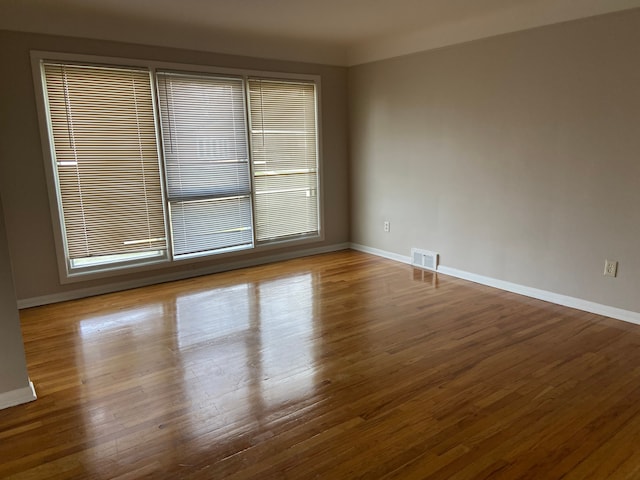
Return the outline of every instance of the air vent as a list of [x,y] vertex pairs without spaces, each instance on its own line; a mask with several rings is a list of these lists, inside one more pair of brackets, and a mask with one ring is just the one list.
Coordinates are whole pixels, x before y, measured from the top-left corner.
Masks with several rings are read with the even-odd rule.
[[430,251],[413,248],[412,247],[411,252],[412,265],[416,267],[434,271],[436,271],[438,263],[438,254]]

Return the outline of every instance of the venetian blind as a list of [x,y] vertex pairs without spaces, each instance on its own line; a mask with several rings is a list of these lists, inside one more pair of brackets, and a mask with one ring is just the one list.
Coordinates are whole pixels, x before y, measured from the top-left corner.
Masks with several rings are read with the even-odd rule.
[[150,74],[144,70],[44,63],[43,67],[57,180],[68,258],[73,267],[73,260],[98,258],[104,256],[131,258],[154,251],[163,254],[166,249],[165,229]]
[[266,241],[307,234],[317,233],[319,229],[318,212],[318,172],[316,110],[316,93],[314,84],[286,81],[259,79],[249,79],[252,158],[254,177],[254,193],[256,240]]
[[251,203],[251,185],[249,168],[244,90],[243,79],[165,72],[158,72],[157,77],[168,197],[171,219],[174,256],[195,254],[227,248],[251,246],[253,242]]

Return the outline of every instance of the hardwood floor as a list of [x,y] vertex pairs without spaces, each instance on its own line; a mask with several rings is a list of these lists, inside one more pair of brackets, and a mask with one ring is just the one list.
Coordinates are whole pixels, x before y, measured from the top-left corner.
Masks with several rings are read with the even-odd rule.
[[235,479],[640,479],[640,456],[635,442],[640,436],[640,327],[507,293],[361,253],[345,251],[21,311],[30,374],[40,398],[36,402],[0,411],[0,477],[22,479],[130,479],[134,478]]

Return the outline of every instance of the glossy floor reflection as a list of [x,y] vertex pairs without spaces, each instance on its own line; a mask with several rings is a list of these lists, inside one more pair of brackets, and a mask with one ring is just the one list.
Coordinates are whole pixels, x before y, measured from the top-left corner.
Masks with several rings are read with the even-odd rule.
[[631,441],[640,433],[640,347],[640,328],[439,275],[361,253],[345,251],[26,310],[21,314],[30,373],[40,400],[0,412],[0,478],[191,478],[195,479],[506,478],[636,478],[640,465]]
[[[228,286],[172,288],[172,293],[157,295],[164,299],[162,303],[150,301],[143,306],[127,307],[127,300],[114,302],[108,313],[78,317],[80,355],[75,358],[87,398],[96,405],[88,411],[83,423],[89,434],[99,438],[110,421],[116,428],[133,428],[142,421],[157,423],[160,430],[172,429],[163,448],[155,431],[144,441],[160,443],[159,448],[171,449],[194,439],[207,438],[219,445],[226,440],[235,440],[239,425],[258,425],[287,406],[313,396],[316,382],[316,363],[314,358],[314,327],[319,320],[314,316],[313,276],[309,272],[271,280],[231,282]],[[132,462],[143,461],[145,451],[138,449],[139,431],[131,436],[131,445],[126,438],[118,438],[93,451],[94,460],[110,456],[121,457],[123,451],[132,456]],[[114,402],[104,402],[105,391],[112,390],[116,382],[120,391],[126,386],[128,404],[124,410],[119,397]],[[181,413],[178,427],[159,419],[174,415],[176,405]]]

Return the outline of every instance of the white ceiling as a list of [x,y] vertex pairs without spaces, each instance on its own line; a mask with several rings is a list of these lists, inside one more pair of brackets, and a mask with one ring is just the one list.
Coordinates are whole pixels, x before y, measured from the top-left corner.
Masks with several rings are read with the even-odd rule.
[[0,0],[0,28],[5,29],[104,39],[272,58],[344,65],[353,65],[496,35],[640,6],[640,0]]

